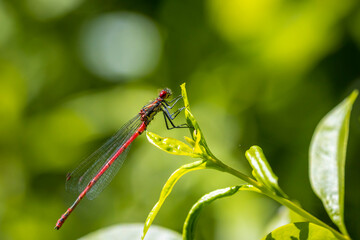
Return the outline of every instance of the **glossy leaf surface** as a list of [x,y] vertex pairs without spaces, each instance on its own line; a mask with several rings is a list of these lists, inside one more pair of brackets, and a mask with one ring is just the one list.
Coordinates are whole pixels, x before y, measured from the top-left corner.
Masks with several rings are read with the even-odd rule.
[[343,217],[344,209],[344,176],[346,152],[349,128],[349,120],[352,106],[359,92],[354,91],[351,95],[338,105],[321,120],[316,129],[311,142],[309,156],[309,161],[310,179],[313,190],[322,201],[327,212],[330,217],[343,233],[347,235]]
[[285,197],[287,197],[285,193],[282,191],[278,185],[278,178],[274,173],[271,168],[266,158],[265,157],[261,148],[257,146],[253,146],[248,150],[246,151],[245,155],[253,169],[253,174],[256,179],[261,183],[270,189],[275,193],[280,196]]
[[170,138],[162,137],[154,133],[147,131],[146,134],[148,141],[160,149],[168,153],[176,155],[184,155],[192,157],[199,157],[194,153],[193,149],[186,144],[176,139],[172,138]]

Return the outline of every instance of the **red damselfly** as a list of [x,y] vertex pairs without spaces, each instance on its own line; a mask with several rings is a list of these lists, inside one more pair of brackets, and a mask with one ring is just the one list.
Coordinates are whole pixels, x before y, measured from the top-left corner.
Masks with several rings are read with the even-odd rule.
[[[94,199],[110,182],[116,174],[122,165],[125,159],[132,142],[147,129],[147,127],[157,113],[162,111],[165,119],[167,129],[188,127],[186,124],[175,126],[172,121],[185,107],[181,108],[170,115],[170,111],[182,96],[179,96],[170,101],[165,100],[171,96],[171,90],[166,88],[161,90],[159,96],[153,101],[142,108],[138,114],[127,123],[111,138],[70,173],[66,176],[66,190],[79,193],[79,195],[75,201],[60,218],[56,224],[55,229],[59,229],[71,213],[79,203],[83,199],[85,195],[90,199]],[[168,121],[171,125],[169,128]]]

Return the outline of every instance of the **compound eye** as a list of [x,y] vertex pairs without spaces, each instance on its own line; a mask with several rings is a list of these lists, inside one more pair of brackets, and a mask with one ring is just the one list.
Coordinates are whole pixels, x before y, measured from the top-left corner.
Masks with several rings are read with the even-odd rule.
[[167,92],[164,90],[162,90],[159,95],[160,98],[165,99],[167,96]]

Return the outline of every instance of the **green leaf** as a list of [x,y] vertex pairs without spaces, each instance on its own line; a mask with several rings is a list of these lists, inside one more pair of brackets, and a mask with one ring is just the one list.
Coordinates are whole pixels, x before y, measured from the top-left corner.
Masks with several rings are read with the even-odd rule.
[[192,139],[185,136],[184,135],[184,139],[193,147],[195,147],[195,141]]
[[[139,223],[133,223],[131,224],[120,224],[109,227],[104,228],[88,234],[80,238],[79,240],[96,240],[109,239],[116,240],[114,239],[131,240],[136,240],[140,239],[142,232],[143,224]],[[181,240],[182,238],[180,234],[176,232],[166,228],[158,226],[152,226],[147,235],[146,240],[156,240],[160,239],[173,240]]]
[[291,223],[276,229],[263,238],[262,240],[289,240],[293,239],[306,240],[337,240],[337,238],[333,235],[331,231],[318,225],[308,222],[299,222],[295,223]]
[[344,172],[349,126],[349,120],[352,106],[358,94],[356,89],[352,94],[325,116],[317,126],[311,142],[309,154],[309,162],[310,179],[313,190],[322,201],[328,214],[334,223],[339,227],[340,231],[346,235],[348,235],[346,229],[343,216],[344,208]]
[[196,220],[197,220],[202,209],[203,208],[208,205],[212,202],[218,199],[225,197],[231,196],[237,192],[241,190],[246,190],[250,191],[261,192],[256,188],[255,188],[250,185],[244,185],[240,186],[234,186],[216,190],[211,192],[207,194],[202,197],[194,204],[189,212],[184,224],[183,231],[183,240],[189,240],[194,239],[194,232],[196,224]]
[[279,196],[287,198],[287,195],[282,191],[278,185],[278,178],[273,172],[268,162],[265,157],[261,148],[257,146],[253,146],[248,150],[246,151],[245,155],[253,169],[253,174],[256,179]]
[[186,144],[176,139],[172,138],[165,138],[158,135],[154,133],[147,131],[146,134],[148,141],[160,149],[168,153],[176,155],[184,155],[189,156],[194,158],[199,157],[197,154],[195,154],[193,149]]
[[185,117],[187,124],[189,127],[190,133],[192,137],[196,144],[194,149],[198,152],[203,152],[207,154],[208,155],[213,156],[213,155],[209,149],[206,142],[201,130],[196,120],[193,115],[190,111],[190,107],[188,99],[185,84],[184,82],[181,86],[181,90],[183,98],[185,109]]
[[198,161],[188,164],[182,166],[173,173],[169,178],[165,184],[161,192],[160,197],[158,201],[148,215],[143,229],[143,234],[141,238],[143,240],[148,230],[155,218],[161,207],[168,196],[171,192],[176,182],[185,174],[191,171],[203,169],[207,168],[206,167],[204,161]]

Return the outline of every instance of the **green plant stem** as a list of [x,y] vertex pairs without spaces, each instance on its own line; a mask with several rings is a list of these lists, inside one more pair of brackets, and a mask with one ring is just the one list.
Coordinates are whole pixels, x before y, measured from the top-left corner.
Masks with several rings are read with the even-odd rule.
[[259,189],[261,189],[263,186],[253,179],[246,175],[228,166],[219,160],[215,158],[208,158],[207,160],[206,158],[207,163],[207,167],[210,168],[216,169],[221,171],[229,173],[235,176]]
[[350,240],[349,236],[345,236],[314,216],[309,213],[296,204],[289,200],[278,196],[274,194],[269,191],[266,192],[261,189],[264,194],[278,202],[283,205],[287,207],[293,211],[311,222],[323,227],[327,229],[333,233],[338,239],[345,240]]
[[213,163],[209,167],[217,169],[231,174],[250,184],[259,189],[262,193],[278,202],[283,205],[287,207],[296,213],[313,223],[323,227],[327,229],[333,233],[338,239],[343,240],[351,240],[350,237],[342,235],[342,234],[331,227],[325,223],[309,213],[296,204],[285,198],[276,195],[264,186],[253,179],[238,171],[226,165],[219,160],[215,159],[211,159]]

